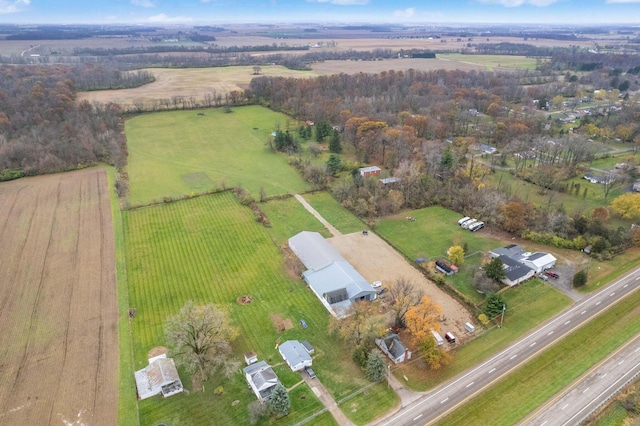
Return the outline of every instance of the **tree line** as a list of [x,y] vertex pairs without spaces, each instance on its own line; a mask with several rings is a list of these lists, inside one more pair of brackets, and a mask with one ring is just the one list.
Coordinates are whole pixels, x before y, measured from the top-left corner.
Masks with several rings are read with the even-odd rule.
[[100,105],[76,101],[76,88],[71,71],[68,67],[15,67],[2,66],[0,70],[0,171],[5,178],[10,178],[69,170],[88,166],[102,161],[120,167],[126,162],[126,145],[123,137],[119,106],[114,104]]

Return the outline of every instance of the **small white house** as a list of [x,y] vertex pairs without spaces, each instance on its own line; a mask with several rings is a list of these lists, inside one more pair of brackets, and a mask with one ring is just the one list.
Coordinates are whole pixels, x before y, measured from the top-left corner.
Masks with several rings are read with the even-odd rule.
[[411,358],[411,352],[404,346],[400,340],[398,334],[393,333],[383,338],[375,339],[376,345],[396,364],[403,362],[406,360]]
[[174,361],[170,358],[166,358],[166,354],[157,357],[151,358],[148,365],[143,369],[135,372],[135,379],[138,396],[140,400],[146,399],[161,394],[165,397],[168,397],[183,392],[183,386],[179,377]]
[[245,375],[245,379],[256,396],[261,402],[265,402],[270,397],[274,387],[280,382],[272,367],[264,361],[261,361],[244,368],[243,371]]
[[278,349],[283,359],[291,369],[293,371],[298,371],[312,365],[312,359],[306,348],[297,340],[288,340],[280,345]]

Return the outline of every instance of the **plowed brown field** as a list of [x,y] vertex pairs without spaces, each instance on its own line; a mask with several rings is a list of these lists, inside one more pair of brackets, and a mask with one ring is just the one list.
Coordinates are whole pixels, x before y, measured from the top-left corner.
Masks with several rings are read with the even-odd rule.
[[118,377],[117,307],[116,292],[114,238],[106,172],[100,169],[21,179],[0,184],[0,322],[0,424],[13,425],[115,425],[117,421]]

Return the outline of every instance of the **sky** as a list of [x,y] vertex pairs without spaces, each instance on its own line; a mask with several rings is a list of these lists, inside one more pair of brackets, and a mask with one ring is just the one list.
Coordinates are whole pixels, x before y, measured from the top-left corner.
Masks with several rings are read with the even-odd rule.
[[0,0],[0,23],[112,24],[121,23],[154,24],[197,24],[307,22],[334,23],[428,23],[442,24],[465,23],[560,24],[634,24],[640,26],[640,0],[400,0]]

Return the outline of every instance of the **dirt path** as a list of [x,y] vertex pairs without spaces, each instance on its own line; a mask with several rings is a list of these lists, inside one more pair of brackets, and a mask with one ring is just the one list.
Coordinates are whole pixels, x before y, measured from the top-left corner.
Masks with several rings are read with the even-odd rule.
[[303,372],[299,372],[303,379],[326,408],[332,415],[336,421],[341,426],[355,426],[345,415],[338,406],[336,402],[329,392],[320,381],[318,378],[312,379],[306,374]]
[[357,233],[338,235],[328,239],[330,243],[345,259],[351,263],[362,276],[370,282],[381,280],[384,286],[389,286],[398,278],[403,277],[408,279],[420,287],[426,295],[443,308],[443,315],[444,319],[441,323],[442,332],[452,331],[462,341],[466,334],[464,327],[465,322],[474,322],[472,317],[466,308],[430,281],[419,271],[410,264],[392,247],[374,233],[370,231],[367,235]]
[[298,194],[294,194],[294,196],[305,208],[308,211],[322,223],[332,234],[332,235],[337,236],[342,235],[340,232],[321,216],[302,196]]

